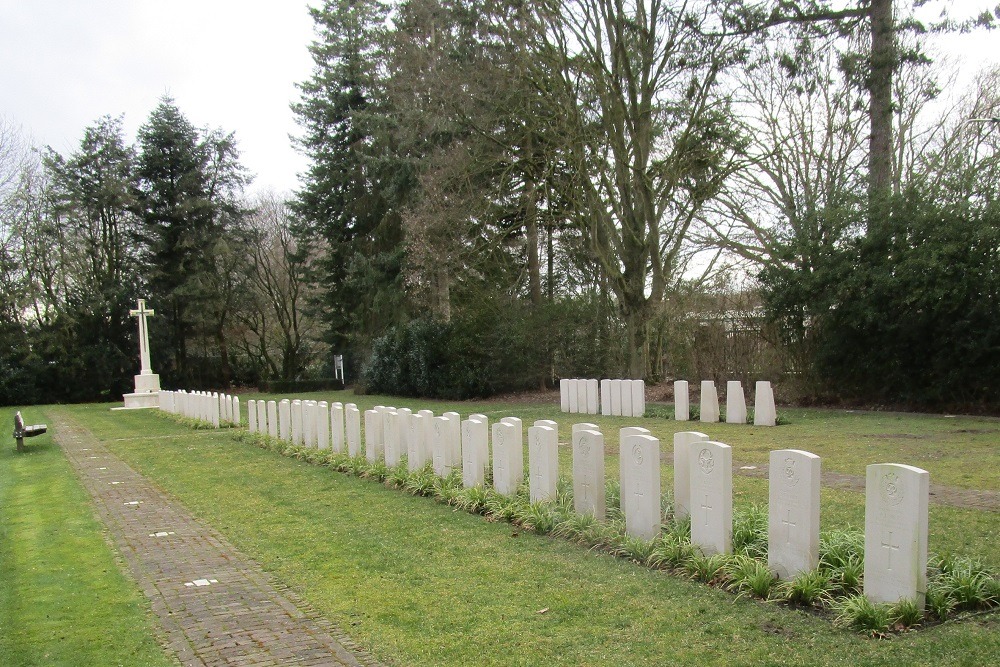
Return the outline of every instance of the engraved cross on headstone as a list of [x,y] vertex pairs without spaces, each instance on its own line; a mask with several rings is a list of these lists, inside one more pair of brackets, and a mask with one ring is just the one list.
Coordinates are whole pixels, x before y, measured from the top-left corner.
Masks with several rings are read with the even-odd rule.
[[893,531],[889,531],[888,536],[888,541],[881,541],[881,547],[887,549],[888,555],[887,564],[887,568],[890,572],[892,569],[891,562],[892,552],[900,549],[900,545],[893,545],[892,534]]
[[791,529],[798,524],[791,521],[791,509],[787,509],[787,518],[781,520],[783,524],[787,526],[786,540],[786,544],[790,544]]
[[130,315],[138,318],[141,372],[142,375],[148,375],[152,374],[149,350],[147,319],[155,314],[154,310],[146,308],[146,304],[144,299],[137,299],[138,308],[130,311]]
[[707,503],[709,503],[709,499],[706,493],[704,502],[700,507],[705,510],[705,526],[708,526],[708,522],[709,510],[713,509],[713,507]]

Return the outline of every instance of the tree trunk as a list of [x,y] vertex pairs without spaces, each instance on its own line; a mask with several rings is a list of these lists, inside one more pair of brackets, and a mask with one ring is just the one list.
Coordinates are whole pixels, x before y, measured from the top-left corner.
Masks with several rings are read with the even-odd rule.
[[646,351],[645,347],[647,330],[647,321],[641,309],[625,313],[626,328],[628,340],[628,379],[645,379],[646,361]]
[[224,328],[221,324],[216,330],[215,336],[220,355],[220,372],[223,387],[227,388],[231,386],[232,378],[232,372],[228,352],[228,342],[225,336]]
[[871,0],[871,61],[869,77],[870,116],[869,197],[874,212],[882,208],[880,204],[885,201],[891,190],[892,178],[892,82],[896,65],[895,38],[893,20],[893,0]]

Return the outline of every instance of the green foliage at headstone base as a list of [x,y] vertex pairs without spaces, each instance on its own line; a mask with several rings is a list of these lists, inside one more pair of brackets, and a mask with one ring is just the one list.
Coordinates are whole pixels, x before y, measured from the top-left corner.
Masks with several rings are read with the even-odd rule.
[[977,206],[966,204],[943,206],[925,201],[912,191],[891,201],[885,218],[871,224],[866,234],[814,258],[814,265],[770,267],[760,275],[770,318],[783,324],[790,340],[796,338],[793,328],[800,327],[813,350],[813,368],[828,395],[870,402],[904,404],[918,407],[985,408],[1000,406],[1000,318],[995,317],[1000,294],[1000,205]]

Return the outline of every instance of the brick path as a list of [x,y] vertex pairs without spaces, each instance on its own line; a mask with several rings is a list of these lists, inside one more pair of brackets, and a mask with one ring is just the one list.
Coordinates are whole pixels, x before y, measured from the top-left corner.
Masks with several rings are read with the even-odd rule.
[[350,640],[286,590],[280,590],[255,563],[241,554],[217,532],[193,518],[183,507],[160,492],[150,482],[104,448],[92,434],[61,411],[51,410],[53,435],[93,499],[98,512],[135,579],[149,600],[166,646],[185,665],[297,665],[374,666],[379,664],[360,650],[349,651]]

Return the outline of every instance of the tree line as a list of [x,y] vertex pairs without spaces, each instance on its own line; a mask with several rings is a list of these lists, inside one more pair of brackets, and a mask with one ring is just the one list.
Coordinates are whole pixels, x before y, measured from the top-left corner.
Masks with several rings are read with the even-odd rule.
[[310,160],[296,193],[248,201],[241,193],[247,181],[232,134],[192,127],[170,100],[163,100],[129,148],[116,118],[101,119],[69,157],[48,151],[4,187],[4,338],[11,340],[0,378],[4,392],[33,374],[46,397],[67,398],[68,387],[91,387],[74,399],[127,389],[135,364],[129,303],[144,294],[157,309],[154,367],[180,387],[327,376],[332,353],[346,354],[349,375],[371,391],[457,398],[546,386],[563,376],[773,378],[803,398],[933,406],[1000,406],[1000,273],[997,201],[1000,71],[983,71],[963,96],[943,95],[947,73],[923,52],[928,33],[992,27],[995,15],[962,16],[928,24],[897,0],[863,0],[831,6],[817,0],[545,0],[531,3],[490,0],[329,0],[314,8],[313,70],[292,107],[302,128],[296,143]]

